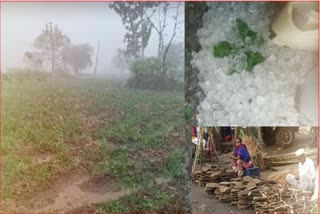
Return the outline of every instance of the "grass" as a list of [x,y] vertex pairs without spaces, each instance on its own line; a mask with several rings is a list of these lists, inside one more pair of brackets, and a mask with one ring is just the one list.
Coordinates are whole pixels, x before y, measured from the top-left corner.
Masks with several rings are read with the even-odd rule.
[[[121,88],[119,83],[104,78],[66,78],[52,77],[48,74],[33,72],[20,72],[9,74],[2,74],[2,102],[2,142],[1,146],[2,154],[2,200],[12,199],[17,201],[33,197],[35,193],[43,190],[61,175],[69,173],[79,168],[74,159],[80,158],[80,165],[94,174],[113,174],[124,187],[132,187],[141,184],[145,184],[157,176],[169,175],[173,177],[180,177],[184,172],[179,172],[183,159],[180,152],[171,152],[184,146],[175,143],[169,134],[177,132],[184,124],[183,92],[171,91],[152,91]],[[152,163],[154,157],[150,151],[162,151],[160,170],[155,169]],[[55,159],[41,164],[36,162],[39,155],[55,155]],[[160,200],[166,200],[166,196],[161,196]]]
[[174,188],[168,185],[163,184],[155,187],[157,188],[152,187],[146,188],[137,192],[132,193],[124,197],[119,200],[113,201],[106,203],[102,203],[98,204],[93,207],[96,213],[126,213],[137,212],[142,213],[157,212],[168,212],[172,213],[181,212],[183,209],[183,195],[182,191]]
[[181,149],[171,152],[166,160],[164,171],[164,173],[169,175],[174,178],[184,178],[185,174],[185,166],[184,161],[185,155],[185,151],[184,149]]

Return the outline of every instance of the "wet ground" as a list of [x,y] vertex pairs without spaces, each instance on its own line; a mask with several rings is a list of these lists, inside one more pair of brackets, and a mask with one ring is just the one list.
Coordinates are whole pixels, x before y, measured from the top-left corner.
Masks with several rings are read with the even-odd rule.
[[[113,188],[105,189],[105,182],[101,183],[95,183],[94,188],[92,188],[92,180],[98,180],[95,178],[91,178],[85,175],[75,175],[63,182],[58,182],[49,190],[39,195],[39,197],[34,203],[34,208],[25,210],[23,210],[24,212],[33,213],[61,212],[62,213],[71,210],[83,207],[90,206],[91,204],[95,204],[119,199],[122,197],[138,190],[139,189],[121,189],[117,183],[113,182],[112,179],[109,179],[110,185]],[[156,184],[161,184],[169,182],[170,180],[160,177],[155,179]]]
[[192,189],[192,194],[191,198],[192,206],[192,212],[195,213],[255,213],[254,209],[244,210],[238,209],[237,207],[232,205],[229,203],[222,203],[217,199],[211,198],[204,192],[204,188],[201,187],[197,184],[193,184]]

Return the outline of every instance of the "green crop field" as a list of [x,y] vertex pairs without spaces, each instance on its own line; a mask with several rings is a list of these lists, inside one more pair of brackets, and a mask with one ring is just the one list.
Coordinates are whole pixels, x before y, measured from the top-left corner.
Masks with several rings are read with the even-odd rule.
[[[122,83],[105,78],[90,78],[52,77],[46,74],[41,74],[34,72],[22,72],[10,74],[3,74],[1,84],[1,160],[2,166],[1,189],[2,205],[4,211],[15,211],[22,207],[33,207],[31,201],[57,181],[75,173],[88,175],[94,177],[111,176],[116,184],[126,189],[138,188],[142,185],[153,190],[141,197],[142,191],[136,192],[140,197],[127,196],[118,200],[96,205],[96,209],[102,211],[119,212],[126,211],[129,206],[134,211],[142,209],[162,210],[170,204],[174,204],[184,195],[172,197],[168,187],[182,181],[184,177],[184,100],[183,91],[153,91],[132,89],[124,87]],[[155,184],[154,179],[167,177],[171,180],[166,184]],[[129,200],[132,197],[136,200]]]

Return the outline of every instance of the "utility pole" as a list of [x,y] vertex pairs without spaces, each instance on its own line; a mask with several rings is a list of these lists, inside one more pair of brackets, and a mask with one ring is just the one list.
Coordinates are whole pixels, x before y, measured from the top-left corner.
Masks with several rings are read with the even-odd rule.
[[96,59],[94,71],[95,76],[96,75],[97,69],[98,60],[99,52],[100,40],[98,40],[97,50]]

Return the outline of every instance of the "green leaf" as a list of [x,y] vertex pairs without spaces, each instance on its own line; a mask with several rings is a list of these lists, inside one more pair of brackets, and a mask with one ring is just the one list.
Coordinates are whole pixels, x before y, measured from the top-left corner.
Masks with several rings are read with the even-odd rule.
[[252,31],[246,23],[239,19],[236,20],[236,21],[239,34],[243,41],[244,41],[246,37],[250,37],[254,43],[255,40],[259,46],[260,45],[264,42],[264,41],[262,37],[259,36],[258,37],[256,32]]
[[[245,37],[247,37],[250,30],[247,24],[241,20],[240,19],[236,19],[236,23],[240,37],[241,37],[244,41]],[[253,33],[255,32],[250,31]]]
[[231,54],[232,49],[233,49],[231,44],[230,43],[226,41],[221,41],[223,42],[220,42],[216,45],[213,47],[213,53],[214,57],[217,57],[222,58]]
[[255,41],[257,37],[257,33],[254,32],[250,30],[250,32],[249,30],[247,36],[251,38],[253,40],[251,41]]
[[263,56],[258,52],[253,52],[249,51],[245,53],[247,57],[247,65],[246,70],[251,72],[256,65],[265,61],[265,57]]

